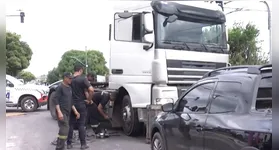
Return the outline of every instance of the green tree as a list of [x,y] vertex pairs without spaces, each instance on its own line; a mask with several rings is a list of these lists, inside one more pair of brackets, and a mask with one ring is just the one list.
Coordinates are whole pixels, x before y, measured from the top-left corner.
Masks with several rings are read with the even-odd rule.
[[[58,65],[58,68],[57,68],[60,75],[61,75],[65,72],[73,72],[74,65],[77,63],[79,63],[78,60],[82,62],[84,65],[86,62],[86,53],[85,51],[75,50],[71,50],[64,53],[61,60]],[[94,50],[88,50],[87,53],[87,62],[88,66],[87,71],[90,72],[94,72],[99,75],[104,75],[108,73],[108,68],[105,66],[106,62],[102,52],[101,52]]]
[[60,80],[61,78],[60,79],[59,73],[57,69],[58,68],[53,68],[52,70],[48,72],[47,77],[47,83],[51,84],[55,82]]
[[240,65],[247,64],[249,65],[264,64],[268,63],[268,59],[262,51],[262,49],[260,45],[262,41],[260,41],[257,39],[260,33],[259,29],[254,25],[250,23],[249,23],[245,26],[244,27],[242,23],[235,23],[232,29],[229,29],[229,40],[228,42],[230,46],[230,63],[233,65]]
[[28,82],[33,80],[37,78],[30,72],[28,71],[22,71],[18,73],[18,78],[25,80],[24,81],[24,82]]
[[30,65],[30,61],[33,54],[31,49],[27,43],[23,41],[19,40],[21,39],[21,36],[15,33],[7,32],[6,35],[6,73],[13,76],[17,76],[19,72],[26,68]]

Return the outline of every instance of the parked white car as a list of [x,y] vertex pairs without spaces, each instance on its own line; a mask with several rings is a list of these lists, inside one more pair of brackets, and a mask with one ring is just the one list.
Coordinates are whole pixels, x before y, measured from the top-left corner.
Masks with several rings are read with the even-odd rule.
[[9,75],[6,75],[6,106],[9,107],[21,107],[23,111],[27,112],[31,112],[37,110],[37,108],[38,108],[47,104],[49,88],[46,86],[39,85],[35,85],[29,84],[31,85],[26,85],[16,78]]

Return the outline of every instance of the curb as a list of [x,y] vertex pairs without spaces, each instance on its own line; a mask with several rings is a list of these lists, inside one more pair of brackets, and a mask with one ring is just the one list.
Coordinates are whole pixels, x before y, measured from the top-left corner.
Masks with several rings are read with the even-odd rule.
[[6,113],[6,117],[20,116],[25,115],[27,114],[23,113]]

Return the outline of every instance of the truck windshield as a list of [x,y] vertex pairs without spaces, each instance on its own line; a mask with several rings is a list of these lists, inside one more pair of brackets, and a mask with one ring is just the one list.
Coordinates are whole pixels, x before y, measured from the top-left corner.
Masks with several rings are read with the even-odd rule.
[[225,24],[221,24],[202,20],[187,20],[187,18],[182,18],[178,17],[178,19],[172,23],[168,23],[164,25],[164,23],[167,17],[158,13],[157,20],[157,30],[158,32],[156,34],[157,38],[157,42],[161,43],[170,42],[182,42],[185,44],[196,44],[204,46],[206,46],[209,51],[216,51],[216,48],[222,49],[220,50],[226,49],[227,44],[226,39],[226,33]]

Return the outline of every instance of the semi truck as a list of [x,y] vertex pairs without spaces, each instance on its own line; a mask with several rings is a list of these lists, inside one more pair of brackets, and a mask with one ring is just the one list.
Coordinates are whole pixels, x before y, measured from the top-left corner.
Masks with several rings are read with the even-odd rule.
[[110,103],[109,112],[112,122],[113,127],[122,127],[125,134],[130,136],[134,136],[142,133],[145,126],[148,131],[148,124],[156,114],[147,113],[151,110],[159,108],[163,104],[176,101],[181,93],[194,83],[201,79],[204,74],[215,69],[228,66],[229,64],[229,46],[227,43],[228,38],[226,26],[226,18],[219,5],[202,2],[174,2],[152,1],[147,6],[136,8],[120,10],[114,10],[109,27],[110,52],[109,71],[110,71],[106,87],[101,89],[111,93],[115,99],[114,103]]

